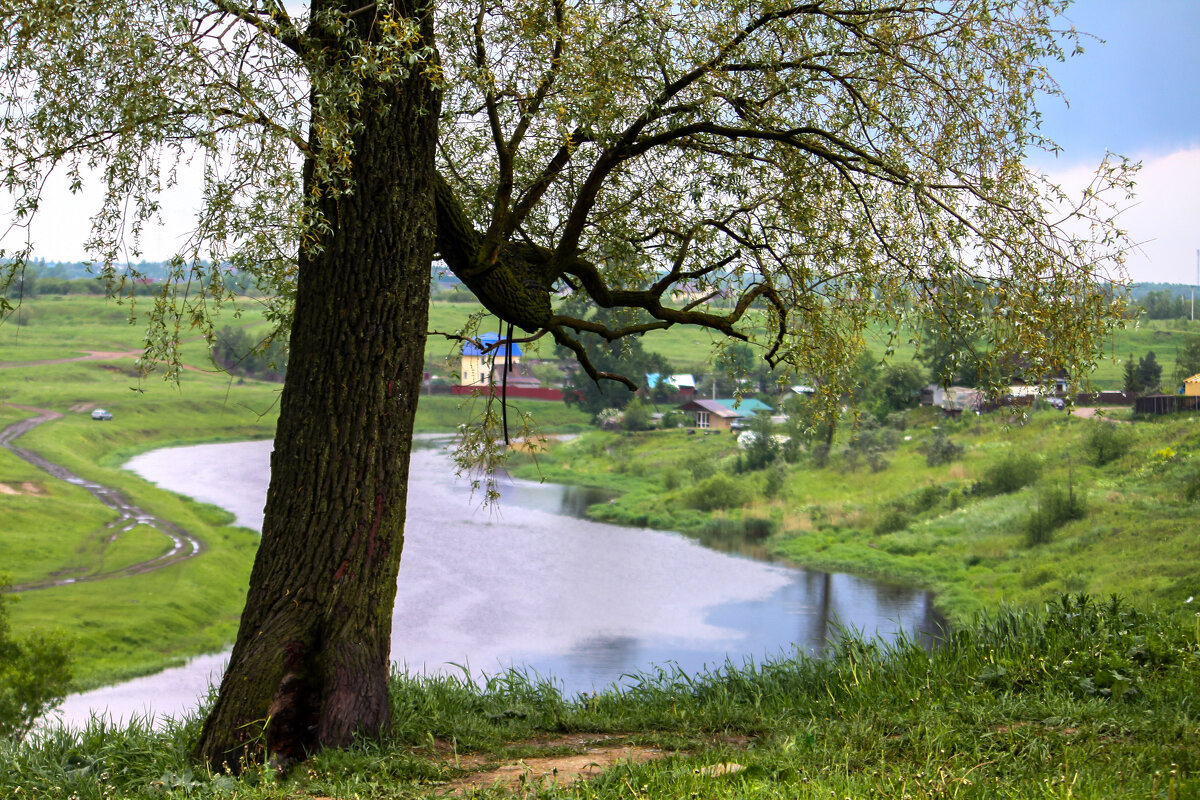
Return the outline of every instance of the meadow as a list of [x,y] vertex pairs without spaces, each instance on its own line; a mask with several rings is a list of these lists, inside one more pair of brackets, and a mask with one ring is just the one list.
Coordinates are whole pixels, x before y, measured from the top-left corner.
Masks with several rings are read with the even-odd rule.
[[[1173,598],[1191,578],[1189,553],[1180,551],[1192,510],[1166,497],[1187,467],[1189,431],[1160,425],[1124,463],[1098,472],[1076,463],[1093,509],[1088,518],[1036,552],[1013,544],[1021,537],[1013,528],[1038,490],[971,502],[942,512],[898,510],[920,486],[935,486],[939,504],[968,485],[997,450],[1058,442],[1056,453],[1046,452],[1046,483],[1061,472],[1082,428],[1038,416],[1030,426],[998,427],[977,423],[966,456],[956,464],[925,471],[921,449],[933,421],[920,422],[889,456],[891,469],[877,475],[862,466],[849,481],[843,468],[792,470],[782,491],[767,499],[758,488],[744,509],[693,510],[679,499],[695,477],[677,464],[717,464],[732,457],[728,441],[667,433],[620,439],[598,447],[590,436],[566,448],[593,448],[591,461],[557,454],[542,460],[543,477],[566,482],[597,481],[624,494],[601,514],[614,520],[689,531],[717,540],[722,529],[741,529],[741,518],[766,521],[759,529],[783,532],[769,542],[776,554],[806,564],[898,579],[937,589],[942,607],[959,620],[1004,598],[1026,603],[1060,590],[1129,591],[1138,597]],[[141,507],[181,525],[210,544],[204,556],[156,573],[25,593],[13,611],[16,629],[62,626],[78,639],[81,687],[152,671],[194,654],[219,649],[232,638],[255,541],[254,533],[231,527],[225,512],[167,494],[118,467],[138,451],[174,444],[271,437],[280,385],[233,378],[213,368],[201,336],[186,338],[182,351],[185,368],[179,385],[139,373],[133,357],[142,344],[142,327],[131,323],[131,309],[95,296],[45,296],[26,302],[24,323],[0,325],[0,364],[16,365],[0,369],[0,424],[30,415],[12,404],[58,410],[66,416],[32,431],[19,442],[88,479],[116,487]],[[56,481],[0,449],[0,483],[33,486],[35,491],[0,495],[7,523],[0,558],[11,582],[23,583],[135,561],[166,546],[162,536],[136,530],[115,548],[102,547],[95,535],[109,513],[82,489]],[[422,397],[416,425],[418,432],[451,431],[481,411],[482,402],[443,396]],[[701,368],[713,346],[706,333],[680,329],[645,338],[679,365]],[[1185,323],[1156,323],[1123,333],[1113,352],[1153,345],[1165,366]],[[514,402],[515,412],[528,412],[542,431],[586,431],[588,418],[561,403]],[[1146,473],[1148,453],[1173,443],[1179,455],[1156,468],[1168,477],[1147,494],[1119,475]],[[456,330],[475,307],[441,302],[431,307],[431,330]],[[228,309],[227,324],[265,333],[266,321],[254,300]],[[872,534],[885,514],[913,516],[912,523],[881,538]],[[115,412],[113,423],[94,423],[87,412],[96,405]],[[43,365],[37,362],[81,358],[89,352],[129,354]],[[1140,535],[1135,519],[1154,521],[1156,536]],[[450,353],[448,341],[430,338],[430,353]],[[1081,542],[1109,542],[1103,552]],[[765,477],[750,475],[744,481],[760,485]],[[1131,553],[1145,566],[1130,569]],[[146,308],[140,299],[132,317]]]
[[[1199,795],[1200,620],[1192,600],[1200,580],[1194,544],[1200,423],[1194,416],[1118,424],[1124,449],[1103,464],[1089,461],[1097,423],[1040,408],[1026,420],[990,416],[949,422],[919,410],[892,421],[887,444],[855,453],[848,424],[828,461],[818,465],[806,449],[785,466],[749,471],[729,434],[591,432],[532,459],[521,468],[551,480],[605,486],[620,495],[595,515],[629,524],[683,529],[718,546],[755,548],[811,566],[851,570],[930,586],[957,626],[932,652],[906,640],[883,646],[846,634],[823,659],[785,658],[686,675],[666,667],[636,677],[632,689],[565,698],[550,682],[520,673],[500,674],[481,686],[459,676],[393,678],[393,723],[381,740],[318,754],[290,772],[254,767],[238,778],[210,773],[190,762],[201,715],[153,731],[145,720],[47,732],[24,742],[0,741],[0,796],[32,800],[142,798],[376,798],[463,796],[647,800],[651,798],[1030,798],[1193,797]],[[230,525],[227,513],[168,493],[119,468],[134,453],[169,444],[270,437],[280,386],[230,378],[210,367],[202,341],[188,341],[181,385],[139,376],[130,356],[49,364],[35,362],[138,349],[142,335],[121,310],[93,297],[31,302],[28,325],[0,325],[0,364],[20,362],[0,369],[0,427],[32,414],[21,406],[53,408],[65,416],[32,430],[17,442],[87,478],[119,489],[140,507],[181,525],[207,543],[203,555],[153,573],[23,593],[11,609],[15,629],[66,628],[75,643],[79,689],[148,672],[224,646],[233,636],[257,535]],[[113,567],[160,551],[161,536],[140,528],[116,547],[103,547],[94,534],[111,516],[92,497],[0,449],[0,483],[19,492],[0,494],[4,522],[0,561],[15,581]],[[1063,485],[1086,498],[1086,512],[1033,543],[1027,531],[1030,511]],[[450,430],[480,409],[453,397],[423,397],[417,429]],[[581,430],[588,420],[560,404],[522,403],[545,430]],[[1015,454],[1038,462],[1030,481],[1004,492],[980,491]],[[681,369],[703,364],[707,343],[681,331],[673,342]],[[1153,325],[1136,333],[1169,365],[1166,343],[1184,332]],[[934,440],[950,440],[963,450],[945,464],[928,465]],[[438,325],[453,325],[464,309],[437,305]],[[93,405],[114,411],[112,423],[90,420]],[[249,308],[230,324],[264,326]],[[611,762],[593,781],[569,781]],[[1138,349],[1137,338],[1113,347]]]
[[[757,549],[808,567],[861,574],[934,590],[939,608],[957,623],[1004,602],[1032,608],[1066,591],[1121,595],[1142,607],[1177,605],[1200,588],[1200,553],[1195,546],[1196,516],[1200,508],[1200,419],[1192,414],[1128,422],[1128,409],[1104,419],[1083,419],[1046,407],[1023,418],[999,412],[950,421],[925,408],[892,419],[893,427],[855,428],[847,419],[826,462],[821,463],[809,446],[763,470],[745,469],[745,452],[728,432],[703,436],[684,430],[595,433],[557,444],[517,469],[522,476],[602,487],[619,495],[613,502],[591,507],[590,517],[623,524],[684,531],[714,544],[751,542]],[[1059,521],[1041,536],[1031,536],[1031,520],[1038,509],[1070,493],[1083,510],[1079,518]],[[930,465],[930,449],[940,440],[962,450],[945,463]],[[1003,468],[1021,472],[1003,491],[988,486]],[[1095,440],[1114,441],[1121,452],[1097,457],[1092,451]]]
[[[84,689],[153,672],[228,645],[234,637],[257,540],[256,532],[233,526],[228,512],[165,492],[120,467],[135,454],[163,446],[267,438],[273,436],[280,384],[233,378],[213,367],[201,337],[188,338],[182,349],[184,368],[179,384],[163,380],[161,374],[140,375],[134,360],[143,340],[142,326],[130,323],[129,309],[89,296],[47,296],[28,301],[26,325],[0,324],[0,415],[0,428],[34,414],[28,408],[49,408],[64,416],[36,427],[16,442],[85,479],[116,489],[142,509],[181,526],[206,544],[200,556],[154,572],[22,592],[10,610],[14,632],[61,629],[74,641],[77,688]],[[0,493],[4,535],[0,537],[0,570],[11,583],[20,584],[111,569],[160,554],[170,544],[165,536],[149,529],[137,528],[108,545],[105,526],[115,515],[82,488],[55,479],[5,449],[0,449],[0,483],[17,493]],[[417,432],[450,432],[482,411],[482,400],[444,396],[422,397],[416,423]],[[520,401],[512,409],[530,414],[546,431],[571,431],[586,428],[587,417],[559,403]],[[228,323],[266,330],[264,320],[251,301]],[[89,415],[96,406],[114,412],[112,422],[96,422]],[[96,360],[71,361],[91,352],[110,354]]]

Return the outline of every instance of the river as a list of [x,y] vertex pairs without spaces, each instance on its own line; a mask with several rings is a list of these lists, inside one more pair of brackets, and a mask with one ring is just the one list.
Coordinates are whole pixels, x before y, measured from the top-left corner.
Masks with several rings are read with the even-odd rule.
[[[923,637],[940,625],[928,593],[846,575],[818,573],[711,550],[680,534],[597,523],[570,515],[584,507],[579,490],[505,478],[498,507],[482,508],[465,480],[456,479],[447,452],[429,445],[412,452],[406,531],[392,633],[392,658],[411,672],[470,672],[476,679],[515,667],[551,680],[569,696],[630,682],[635,673],[673,664],[690,673],[722,665],[804,652],[818,655],[840,625],[887,638],[902,629]],[[260,530],[269,473],[270,441],[165,448],[135,457],[126,467],[162,487],[229,510],[240,525]],[[186,666],[68,698],[59,713],[64,722],[79,725],[96,713],[120,720],[135,714],[175,716],[194,708],[210,683],[218,681],[224,655],[198,657]]]

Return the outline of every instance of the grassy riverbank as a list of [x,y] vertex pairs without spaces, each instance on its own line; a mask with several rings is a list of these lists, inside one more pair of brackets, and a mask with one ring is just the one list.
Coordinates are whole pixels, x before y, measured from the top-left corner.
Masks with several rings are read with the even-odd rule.
[[[250,799],[439,797],[453,791],[478,796],[640,800],[652,798],[890,798],[912,800],[991,798],[1106,800],[1117,797],[1188,798],[1200,792],[1200,629],[1189,605],[1172,612],[1138,612],[1123,604],[1065,597],[1036,612],[1001,610],[965,625],[931,655],[906,642],[883,648],[847,638],[826,661],[799,659],[723,670],[706,676],[647,675],[631,691],[565,700],[551,688],[512,674],[475,688],[455,678],[397,679],[392,688],[394,723],[382,742],[322,753],[283,776],[257,769],[239,779],[211,775],[191,764],[187,754],[199,731],[196,718],[159,735],[136,723],[123,728],[92,727],[83,733],[53,732],[29,745],[0,745],[0,796],[19,798],[237,798]],[[615,758],[617,762],[589,783],[568,784],[582,767],[592,773]],[[485,788],[507,778],[512,791]],[[555,788],[541,781],[557,777],[566,783]]]
[[[128,311],[93,297],[46,297],[29,303],[29,325],[0,327],[0,375],[0,428],[34,414],[20,406],[50,409],[63,415],[28,432],[17,443],[85,479],[117,489],[140,508],[179,525],[205,543],[202,555],[154,572],[23,592],[11,610],[12,626],[19,635],[37,629],[62,629],[73,642],[77,688],[83,689],[159,670],[197,654],[220,650],[234,639],[258,534],[229,525],[233,518],[224,511],[167,493],[119,467],[135,454],[160,447],[196,443],[268,438],[273,435],[280,385],[250,380],[237,380],[214,370],[201,340],[188,341],[183,350],[186,369],[179,387],[153,376],[139,379],[132,352],[140,346],[141,328],[127,324]],[[81,487],[58,480],[0,448],[0,506],[5,534],[0,538],[0,570],[15,584],[89,575],[155,557],[169,549],[170,539],[155,530],[140,526],[109,543],[113,513]],[[422,398],[416,424],[417,432],[451,432],[481,410],[482,401],[439,396]],[[545,430],[577,431],[587,425],[587,417],[560,404],[522,401],[511,410],[530,413]],[[252,305],[232,325],[263,325]],[[103,406],[115,415],[111,422],[92,421],[90,409]],[[111,354],[92,360],[81,360],[90,350]]]
[[[1019,424],[1006,424],[999,414],[947,422],[926,411],[913,411],[900,428],[873,430],[871,449],[844,430],[825,465],[805,451],[792,463],[755,471],[738,471],[744,455],[729,432],[704,437],[682,430],[639,433],[596,433],[560,444],[518,470],[521,476],[601,487],[619,493],[616,500],[589,510],[595,519],[685,532],[713,542],[751,540],[782,557],[819,569],[846,571],[932,588],[941,609],[957,622],[1003,601],[1031,607],[1065,590],[1122,595],[1142,605],[1178,603],[1200,588],[1200,552],[1194,544],[1200,501],[1200,418],[1183,416],[1131,424],[1073,418],[1048,409]],[[1030,534],[1033,514],[1072,494],[1081,508],[1080,515],[1038,535]],[[929,466],[929,451],[940,438],[963,451],[947,463]],[[1091,447],[1100,439],[1118,442],[1121,453],[1100,464]],[[1020,472],[1008,486],[993,485],[1006,468]]]

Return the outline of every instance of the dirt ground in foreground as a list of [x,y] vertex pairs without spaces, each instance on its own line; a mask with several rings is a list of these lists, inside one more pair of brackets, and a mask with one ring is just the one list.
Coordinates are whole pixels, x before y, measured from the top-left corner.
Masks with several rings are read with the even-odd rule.
[[527,757],[498,764],[482,756],[474,755],[453,758],[456,767],[470,772],[466,775],[451,781],[441,787],[441,793],[452,796],[468,795],[480,789],[498,789],[516,792],[539,785],[560,785],[593,778],[619,762],[639,763],[664,757],[666,752],[657,748],[627,745],[620,735],[574,734],[527,742],[531,749],[554,751],[570,748],[574,753]]
[[[655,747],[627,744],[628,734],[572,734],[526,742],[526,746],[535,750],[558,751],[568,748],[576,752],[543,756],[529,756],[497,764],[484,756],[472,755],[461,757],[453,756],[446,747],[446,757],[467,774],[440,787],[440,794],[451,796],[468,796],[480,790],[500,790],[521,794],[537,786],[570,784],[579,780],[590,780],[619,763],[641,763],[666,757],[673,752]],[[705,769],[713,776],[741,770],[742,766],[734,764],[718,764]],[[729,737],[723,741],[737,747],[744,747],[749,740],[744,737]]]

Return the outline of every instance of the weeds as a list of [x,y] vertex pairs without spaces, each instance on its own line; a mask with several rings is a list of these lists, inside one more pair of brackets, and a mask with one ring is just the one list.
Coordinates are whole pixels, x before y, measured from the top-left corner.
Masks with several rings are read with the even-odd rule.
[[909,637],[885,645],[842,631],[819,661],[797,654],[757,663],[727,664],[703,674],[686,674],[668,666],[631,676],[631,688],[566,699],[547,680],[513,671],[480,684],[458,675],[416,678],[396,675],[392,687],[393,726],[382,741],[322,752],[285,775],[254,768],[237,780],[195,768],[186,757],[199,729],[195,718],[156,733],[141,720],[119,729],[93,722],[84,732],[50,731],[36,743],[0,746],[0,796],[37,800],[75,796],[81,800],[238,797],[247,800],[292,797],[433,798],[470,765],[527,758],[565,734],[617,735],[671,754],[658,762],[617,765],[589,783],[553,789],[528,787],[527,796],[606,800],[679,797],[766,798],[890,797],[931,798],[1068,797],[1085,800],[1116,797],[1194,797],[1200,790],[1200,742],[1197,738],[1200,653],[1191,615],[1138,611],[1121,602],[1077,595],[1060,597],[1036,612],[1004,608],[977,618],[930,649]]

